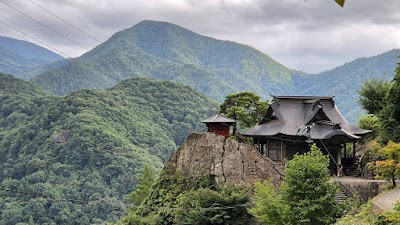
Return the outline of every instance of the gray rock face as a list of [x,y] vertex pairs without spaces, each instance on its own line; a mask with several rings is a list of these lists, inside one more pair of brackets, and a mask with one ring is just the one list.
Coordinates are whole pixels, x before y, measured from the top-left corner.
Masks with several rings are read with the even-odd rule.
[[182,171],[188,174],[194,178],[208,174],[214,177],[217,184],[224,183],[229,183],[237,185],[251,186],[257,180],[261,180],[268,179],[276,185],[280,185],[282,178],[282,168],[268,158],[261,155],[257,149],[247,144],[239,143],[235,140],[212,133],[191,133],[181,146],[170,159],[169,165],[177,171]]

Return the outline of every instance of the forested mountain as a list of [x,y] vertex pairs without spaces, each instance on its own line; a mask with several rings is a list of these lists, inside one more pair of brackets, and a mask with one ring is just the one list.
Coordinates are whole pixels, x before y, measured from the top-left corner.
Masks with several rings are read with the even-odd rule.
[[125,195],[129,193],[135,185],[137,176],[145,164],[149,164],[152,168],[160,169],[164,163],[189,132],[205,128],[199,121],[215,112],[217,105],[202,94],[197,93],[192,88],[168,81],[156,81],[145,78],[131,78],[110,89],[102,90],[81,90],[64,97],[53,96],[26,82],[0,73],[0,210],[0,224],[9,225],[32,222],[36,224],[99,224],[105,221],[115,221],[120,217],[126,208],[123,200]]
[[144,21],[134,26],[115,34],[108,40],[91,51],[63,66],[46,72],[33,79],[34,83],[59,95],[65,95],[81,88],[104,88],[109,87],[131,76],[144,76],[164,80],[172,80],[189,85],[217,100],[222,100],[229,93],[247,90],[266,95],[270,93],[282,93],[287,89],[292,90],[291,77],[292,71],[272,59],[268,56],[251,47],[228,41],[222,41],[200,35],[178,26],[166,22]]
[[337,105],[346,118],[354,123],[363,112],[357,102],[357,91],[364,80],[374,77],[380,77],[387,72],[387,79],[391,79],[400,50],[393,50],[374,57],[357,59],[340,67],[318,74],[306,74],[288,69],[261,52],[251,47],[228,41],[222,41],[200,35],[178,26],[170,23],[153,21],[144,21],[130,28],[115,34],[107,41],[77,59],[62,62],[43,69],[45,72],[34,78],[32,82],[58,95],[65,95],[83,88],[107,88],[131,76],[143,76],[163,80],[172,80],[188,85],[218,101],[222,100],[226,94],[241,91],[251,91],[268,99],[270,94],[277,95],[331,95],[336,96]]
[[305,95],[322,95],[335,96],[335,100],[340,110],[349,121],[355,122],[363,112],[357,101],[358,97],[357,91],[361,88],[362,83],[366,80],[373,78],[382,78],[389,80],[393,78],[394,71],[397,65],[396,63],[399,59],[400,53],[400,49],[395,49],[375,56],[359,58],[336,68],[317,74],[313,75],[295,76],[293,77],[298,93]]
[[44,65],[64,58],[46,49],[32,43],[11,38],[5,37],[0,36],[0,72],[7,73],[11,74],[17,77],[24,79],[31,79],[32,70],[36,67],[42,66]]

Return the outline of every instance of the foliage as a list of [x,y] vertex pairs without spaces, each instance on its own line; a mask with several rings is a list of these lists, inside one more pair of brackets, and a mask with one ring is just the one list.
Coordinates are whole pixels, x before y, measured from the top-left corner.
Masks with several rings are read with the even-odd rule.
[[248,211],[264,224],[291,224],[295,225],[300,224],[332,224],[335,220],[338,210],[335,200],[336,186],[330,183],[327,171],[329,163],[329,158],[323,154],[314,144],[311,148],[311,150],[303,155],[295,155],[293,160],[289,161],[285,170],[284,182],[281,188],[280,194],[277,194],[272,185],[267,183],[257,183],[255,193],[252,198],[255,206]]
[[335,198],[336,188],[333,184],[329,183],[329,177],[327,173],[327,169],[329,165],[329,158],[323,154],[314,144],[311,148],[311,150],[303,155],[295,155],[293,160],[289,161],[285,170],[285,175],[284,182],[282,186],[282,199],[289,207],[289,212],[287,218],[287,222],[290,224],[332,224],[335,219],[336,211]]
[[212,224],[248,224],[250,217],[245,210],[249,200],[249,195],[247,191],[233,186],[224,185],[214,188],[210,187],[191,190],[178,196],[177,199],[177,206],[178,210],[174,213],[175,218],[174,220],[174,224],[191,224],[195,225]]
[[358,100],[362,108],[366,110],[369,114],[372,114],[377,115],[383,108],[386,104],[385,98],[388,92],[390,87],[390,83],[386,80],[382,78],[378,78],[380,79],[373,79],[367,80],[362,84],[361,88],[358,92],[359,96]]
[[373,139],[378,137],[380,133],[380,131],[381,125],[378,117],[374,115],[370,114],[363,114],[359,119],[358,124],[359,124],[358,126],[363,129],[372,130],[373,132],[374,133],[368,134],[368,138],[369,137]]
[[256,181],[255,186],[254,193],[251,199],[255,206],[248,210],[250,214],[254,216],[257,220],[263,224],[270,225],[282,225],[286,224],[285,219],[287,215],[288,211],[287,205],[283,201],[281,197],[274,186],[269,181],[265,180],[262,182]]
[[382,123],[382,139],[386,142],[390,140],[396,142],[400,142],[400,64],[395,71],[394,77],[392,81],[392,86],[391,86],[387,95],[386,105],[384,107],[380,116]]
[[150,192],[151,187],[155,181],[156,179],[156,175],[152,168],[147,164],[146,164],[143,169],[141,173],[142,174],[141,176],[137,178],[137,184],[132,192],[129,196],[129,200],[137,206],[140,205]]
[[376,214],[372,212],[371,207],[372,209],[372,205],[373,204],[369,203],[361,207],[360,211],[356,213],[350,213],[346,215],[340,219],[334,224],[337,225],[350,225],[355,224],[353,225],[360,224],[370,224],[368,225],[379,224],[376,222],[378,222]]
[[[313,95],[334,96],[337,104],[345,118],[353,123],[357,122],[358,117],[365,112],[357,105],[357,98],[349,98],[349,96],[356,96],[359,89],[364,80],[381,76],[386,73],[392,74],[400,51],[396,49],[376,56],[360,58],[328,71],[317,74],[306,74],[302,72],[290,70],[268,56],[255,49],[229,41],[222,41],[202,36],[170,23],[151,21],[143,21],[133,27],[115,34],[107,41],[77,59],[59,61],[32,70],[26,76],[32,77],[41,74],[37,77],[33,78],[32,82],[51,92],[61,95],[66,95],[83,88],[93,88],[102,89],[110,87],[132,76],[143,76],[163,80],[171,80],[189,85],[217,101],[222,101],[227,94],[246,90],[250,90],[267,99],[270,94],[289,95]],[[0,53],[0,58],[6,55]]]
[[380,159],[382,159],[381,151],[382,147],[379,142],[375,139],[369,142],[366,147],[366,150],[363,157],[364,158],[366,162],[370,162],[374,163],[376,161]]
[[130,212],[117,223],[118,225],[143,224],[219,224],[247,224],[251,219],[250,215],[246,212],[246,206],[249,201],[249,195],[247,190],[229,185],[216,185],[211,177],[206,175],[195,180],[183,172],[175,171],[168,164],[151,190],[151,192],[139,208]]
[[345,0],[336,0],[334,1],[342,7],[344,6]]
[[0,224],[6,225],[27,222],[32,217],[35,224],[100,224],[106,221],[117,221],[125,211],[126,207],[124,200],[137,183],[143,167],[147,164],[157,172],[190,131],[204,129],[200,121],[215,112],[218,105],[192,89],[172,82],[151,80],[143,78],[129,79],[114,87],[103,91],[89,90],[81,90],[65,97],[57,97],[50,95],[28,83],[0,73],[0,188]]
[[393,211],[384,212],[380,212],[375,210],[372,210],[372,204],[370,203],[366,203],[368,204],[363,205],[359,211],[359,212],[355,213],[351,213],[345,216],[336,222],[335,225],[353,225],[366,224],[371,225],[396,224],[400,224],[400,211],[398,207],[398,202],[397,205]]
[[400,144],[389,141],[387,145],[385,147],[381,148],[379,152],[381,157],[384,159],[382,160],[377,160],[373,166],[373,168],[378,178],[383,178],[390,179],[394,187],[396,186],[395,177],[400,175]]
[[[357,100],[358,95],[357,91],[361,89],[363,82],[369,79],[384,78],[388,80],[392,79],[392,75],[397,65],[393,62],[397,61],[400,54],[400,50],[396,49],[371,57],[362,57],[330,70],[314,75],[302,75],[293,77],[293,82],[296,83],[296,91],[292,94],[301,95],[312,95],[335,96],[334,100],[343,116],[350,122],[355,124],[360,116],[365,113],[360,106]],[[390,76],[383,77],[384,74],[388,74]]]
[[33,79],[32,81],[47,90],[60,95],[65,95],[83,88],[96,88],[100,89],[107,88],[127,78],[134,76],[141,76],[163,80],[171,80],[188,85],[218,101],[222,101],[227,94],[237,92],[241,90],[253,90],[262,94],[266,90],[274,92],[283,91],[293,84],[286,83],[290,80],[291,70],[259,51],[250,47],[229,41],[222,41],[200,35],[170,23],[154,21],[143,21],[130,28],[116,33],[108,40],[75,60],[69,60],[67,64],[51,68]]
[[29,72],[37,67],[42,66],[48,63],[63,59],[62,57],[46,49],[34,44],[28,42],[6,37],[0,37],[0,72],[11,74],[19,78],[29,79]]
[[268,100],[263,102],[259,96],[252,92],[239,92],[241,93],[231,94],[227,95],[224,101],[220,106],[220,113],[223,113],[226,117],[234,119],[239,123],[242,128],[249,128],[259,123],[265,115],[268,108]]

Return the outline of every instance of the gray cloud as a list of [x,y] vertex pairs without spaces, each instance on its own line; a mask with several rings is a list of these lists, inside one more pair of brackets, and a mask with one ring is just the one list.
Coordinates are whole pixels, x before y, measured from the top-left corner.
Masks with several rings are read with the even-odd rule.
[[[358,57],[375,55],[391,49],[400,47],[400,3],[396,0],[377,1],[373,0],[347,0],[344,8],[340,8],[331,0],[324,1],[318,0],[200,0],[98,0],[94,1],[74,0],[32,0],[102,41],[110,37],[113,33],[132,26],[142,20],[148,19],[172,22],[198,33],[220,39],[230,40],[252,46],[269,55],[289,68],[311,72],[317,72],[333,68]],[[82,55],[86,50],[35,23],[4,5],[0,3],[1,14],[0,19],[38,38],[72,56]],[[81,44],[92,48],[99,43],[78,32],[40,9],[28,1],[17,1],[7,0],[6,2]],[[13,37],[35,42],[6,27],[2,27],[0,35]]]

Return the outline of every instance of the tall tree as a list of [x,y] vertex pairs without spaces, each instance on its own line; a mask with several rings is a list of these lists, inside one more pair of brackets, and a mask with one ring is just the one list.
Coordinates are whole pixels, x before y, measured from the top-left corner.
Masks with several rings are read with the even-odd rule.
[[251,199],[255,206],[249,209],[248,208],[249,213],[255,217],[260,223],[268,225],[282,225],[286,224],[285,221],[285,217],[287,216],[288,208],[286,204],[283,201],[281,196],[271,182],[265,180],[262,182],[256,182],[255,184],[254,193]]
[[392,84],[388,92],[386,100],[386,104],[383,108],[380,116],[382,123],[382,137],[383,141],[387,142],[387,141],[391,140],[395,142],[400,142],[400,63],[395,72],[394,77],[392,81]]
[[268,101],[261,101],[261,97],[252,92],[239,92],[241,93],[231,94],[227,95],[224,101],[220,106],[220,113],[224,113],[225,116],[234,119],[239,123],[241,128],[248,128],[253,126],[260,122],[265,114],[267,110],[268,106]]
[[289,211],[287,217],[288,224],[319,225],[332,224],[335,220],[336,209],[335,198],[336,189],[334,185],[329,182],[329,176],[327,172],[327,169],[329,165],[329,158],[323,154],[314,144],[310,151],[302,155],[295,155],[293,160],[289,161],[285,171],[285,176],[282,188],[283,199],[289,207]]
[[359,96],[358,100],[362,108],[366,110],[369,114],[377,114],[383,109],[386,104],[386,100],[385,98],[388,92],[390,87],[390,83],[383,78],[377,78],[379,79],[375,79],[367,80],[363,83],[361,88],[358,92]]
[[147,163],[142,170],[142,175],[137,179],[138,183],[135,188],[133,192],[129,195],[129,200],[137,206],[140,205],[150,192],[151,187],[155,181],[156,179],[156,174],[151,167]]
[[254,205],[249,211],[257,220],[263,224],[290,225],[324,225],[331,224],[335,221],[335,217],[337,210],[335,199],[336,188],[333,184],[329,183],[329,176],[327,172],[329,162],[329,158],[323,154],[314,144],[310,151],[302,155],[295,155],[293,160],[289,161],[285,170],[285,179],[278,195],[273,186],[266,181],[263,183],[256,183],[254,195],[251,197]]
[[359,119],[358,123],[360,128],[374,131],[371,133],[366,135],[366,137],[373,139],[377,137],[380,133],[381,128],[381,124],[379,119],[376,115],[370,114],[363,114]]

